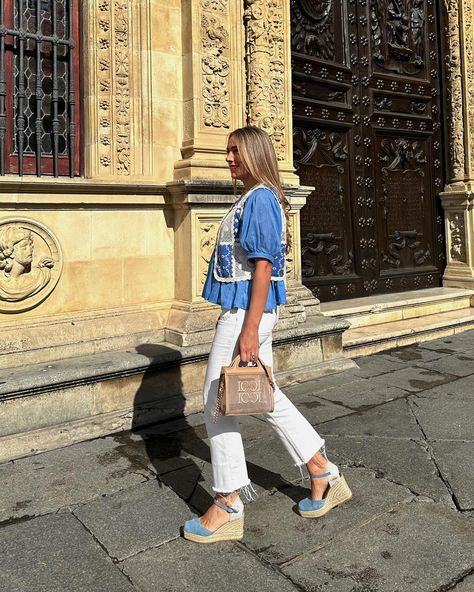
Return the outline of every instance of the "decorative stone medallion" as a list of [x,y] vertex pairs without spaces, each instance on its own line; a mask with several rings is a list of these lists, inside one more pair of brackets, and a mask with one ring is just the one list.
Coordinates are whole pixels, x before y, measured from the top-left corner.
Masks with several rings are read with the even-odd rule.
[[35,307],[48,297],[55,287],[61,275],[63,258],[59,243],[50,230],[37,222],[27,219],[16,218],[12,219],[0,219],[0,312],[7,313],[21,312]]

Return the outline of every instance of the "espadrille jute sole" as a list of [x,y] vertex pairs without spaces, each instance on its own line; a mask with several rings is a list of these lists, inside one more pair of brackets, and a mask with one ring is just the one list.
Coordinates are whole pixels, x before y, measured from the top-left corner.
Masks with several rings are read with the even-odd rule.
[[307,518],[317,518],[322,516],[329,512],[333,508],[351,499],[352,497],[352,493],[346,482],[345,478],[341,475],[337,480],[330,488],[328,492],[324,506],[318,510],[306,511],[299,510],[300,516]]
[[233,521],[228,522],[216,530],[212,535],[204,536],[191,533],[184,531],[183,534],[184,538],[194,542],[207,544],[222,541],[242,540],[243,536],[244,519],[243,517]]

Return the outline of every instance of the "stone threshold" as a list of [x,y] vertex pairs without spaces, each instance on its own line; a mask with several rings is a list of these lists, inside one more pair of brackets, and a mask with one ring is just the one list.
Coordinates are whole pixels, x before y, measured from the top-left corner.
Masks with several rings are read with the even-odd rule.
[[453,335],[474,328],[474,309],[464,309],[436,314],[432,314],[422,317],[351,329],[346,332],[343,337],[343,350],[345,356],[352,357],[372,354],[384,350]]
[[347,318],[353,315],[372,313],[376,313],[387,310],[391,311],[431,303],[436,303],[447,300],[452,300],[463,299],[474,296],[474,290],[440,287],[404,292],[386,294],[324,303],[320,305],[321,311],[325,316],[339,317],[343,317]]

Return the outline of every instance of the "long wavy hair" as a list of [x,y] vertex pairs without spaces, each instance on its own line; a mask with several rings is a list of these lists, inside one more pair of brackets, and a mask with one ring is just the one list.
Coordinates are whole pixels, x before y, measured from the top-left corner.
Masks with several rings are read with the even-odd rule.
[[228,135],[228,140],[233,139],[236,143],[239,150],[240,159],[243,166],[252,176],[256,180],[260,183],[275,190],[282,206],[286,220],[286,247],[288,252],[291,246],[291,236],[289,228],[289,212],[291,207],[283,191],[278,170],[278,163],[275,150],[269,135],[263,130],[254,126],[246,126],[233,131]]

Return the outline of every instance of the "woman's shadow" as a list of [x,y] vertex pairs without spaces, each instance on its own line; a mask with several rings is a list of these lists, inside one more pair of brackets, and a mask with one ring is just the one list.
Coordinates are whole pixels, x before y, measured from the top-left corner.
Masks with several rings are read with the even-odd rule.
[[[181,356],[177,350],[162,344],[145,344],[137,347],[135,351],[149,359],[148,367],[143,376],[142,382],[135,395],[132,428],[132,432],[140,437],[143,443],[147,459],[152,466],[160,485],[169,487],[187,503],[192,512],[204,513],[213,501],[211,456],[202,412],[185,416],[186,400],[181,377]],[[256,486],[265,490],[280,490],[297,502],[305,491],[300,487],[292,485],[279,474],[251,462],[247,461],[249,477]],[[271,428],[262,426],[270,434]]]

